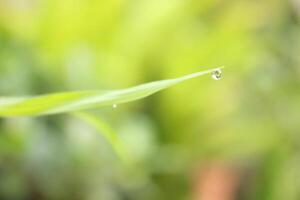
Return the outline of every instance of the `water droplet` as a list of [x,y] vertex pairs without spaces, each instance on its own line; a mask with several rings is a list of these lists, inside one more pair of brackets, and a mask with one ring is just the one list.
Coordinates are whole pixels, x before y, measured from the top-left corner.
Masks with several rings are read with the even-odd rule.
[[213,74],[211,75],[214,80],[220,80],[222,77],[222,70],[221,69],[217,69],[211,73]]
[[113,104],[112,108],[113,107],[115,109],[119,106],[117,104]]

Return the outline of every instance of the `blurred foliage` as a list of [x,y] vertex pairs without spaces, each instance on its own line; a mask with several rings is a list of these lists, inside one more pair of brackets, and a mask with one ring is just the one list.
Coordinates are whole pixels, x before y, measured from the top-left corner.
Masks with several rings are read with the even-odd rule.
[[220,160],[243,170],[240,199],[288,200],[299,199],[300,177],[299,143],[300,97],[300,31],[299,27],[300,7],[299,0],[119,0],[0,0],[0,94],[4,96],[26,95],[82,89],[110,89],[123,88],[149,81],[175,77],[201,70],[205,67],[226,66],[223,80],[215,81],[208,77],[186,83],[143,101],[122,105],[118,109],[106,108],[97,112],[119,135],[135,163],[132,167],[121,162],[105,139],[97,134],[94,128],[77,119],[67,115],[35,118],[0,119],[0,199],[68,199],[105,200],[128,199],[150,200],[157,199],[191,199],[193,170],[213,160]]

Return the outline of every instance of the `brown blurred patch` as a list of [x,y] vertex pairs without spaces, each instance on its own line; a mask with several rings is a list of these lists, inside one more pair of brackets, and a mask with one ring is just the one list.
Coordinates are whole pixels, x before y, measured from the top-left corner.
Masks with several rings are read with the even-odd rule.
[[227,164],[219,162],[212,162],[197,170],[194,176],[193,200],[232,200],[236,199],[237,194],[238,190],[240,175],[239,170]]

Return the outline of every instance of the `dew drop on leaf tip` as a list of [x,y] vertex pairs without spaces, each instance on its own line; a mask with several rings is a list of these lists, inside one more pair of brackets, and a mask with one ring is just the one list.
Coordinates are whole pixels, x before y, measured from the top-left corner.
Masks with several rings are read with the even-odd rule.
[[211,75],[211,77],[215,80],[220,80],[222,77],[222,71],[219,67],[218,69],[214,70]]

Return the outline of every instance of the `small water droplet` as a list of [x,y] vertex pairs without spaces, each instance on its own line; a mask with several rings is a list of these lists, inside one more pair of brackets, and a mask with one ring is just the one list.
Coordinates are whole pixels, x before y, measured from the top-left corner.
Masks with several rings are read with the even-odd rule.
[[222,77],[222,70],[221,69],[217,69],[211,73],[213,74],[211,75],[214,80],[220,80]]
[[118,105],[117,104],[113,104],[113,106],[112,106],[114,109],[118,107]]

